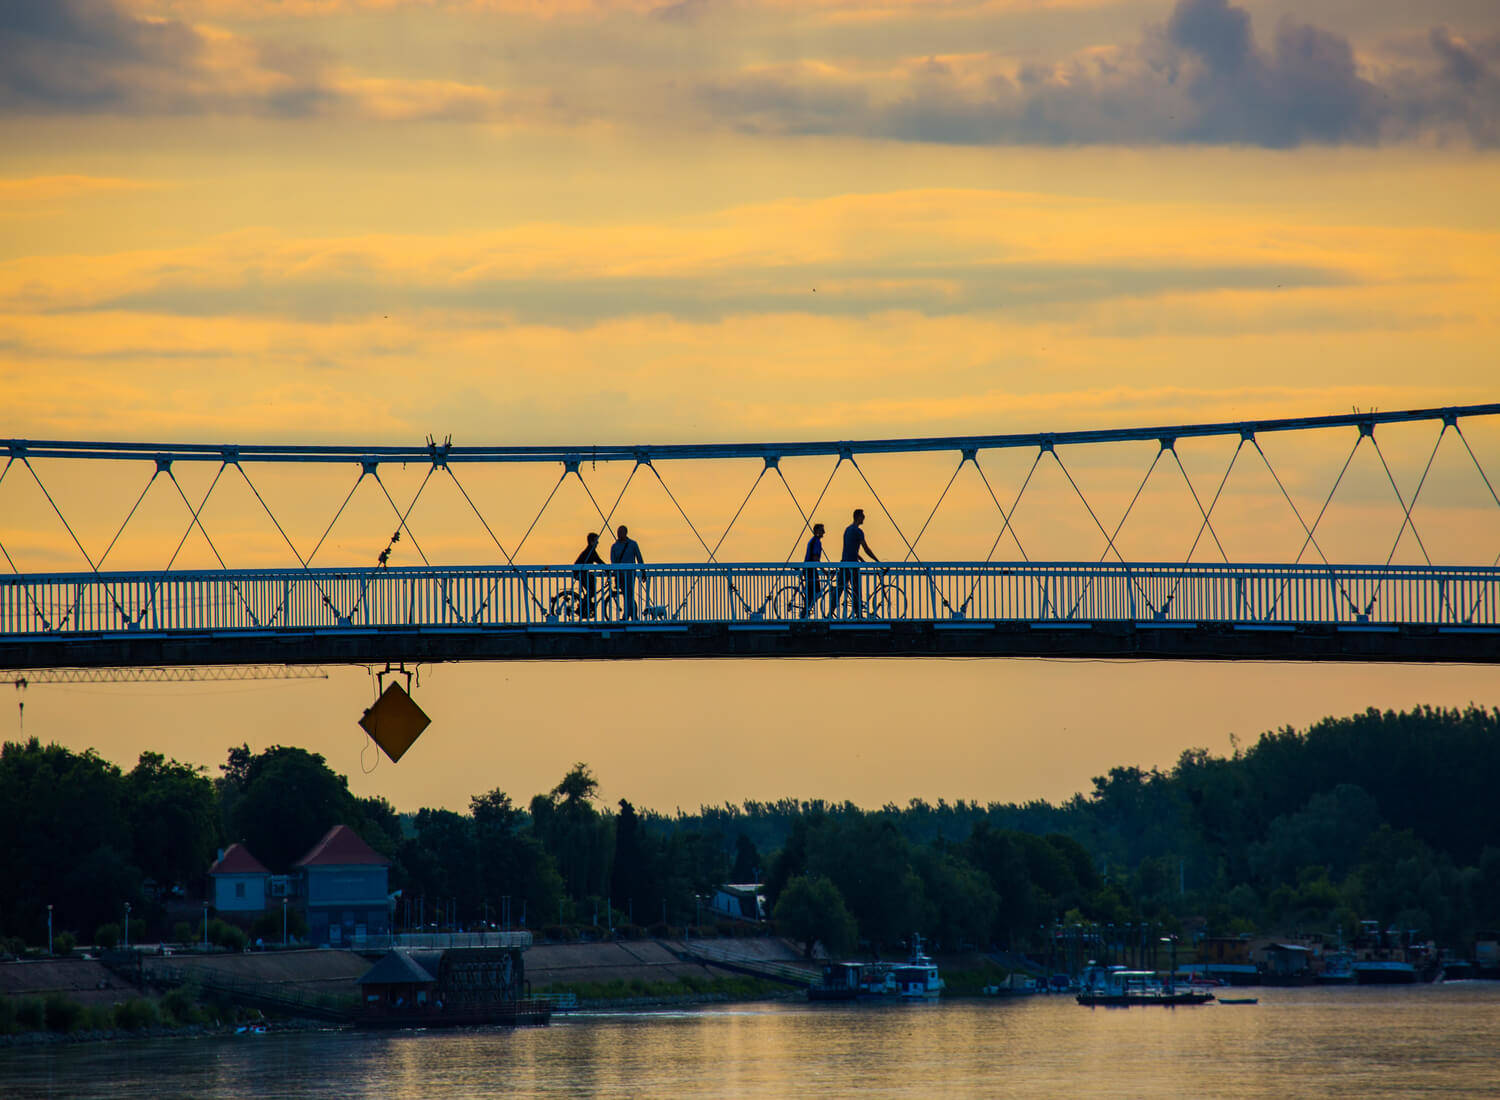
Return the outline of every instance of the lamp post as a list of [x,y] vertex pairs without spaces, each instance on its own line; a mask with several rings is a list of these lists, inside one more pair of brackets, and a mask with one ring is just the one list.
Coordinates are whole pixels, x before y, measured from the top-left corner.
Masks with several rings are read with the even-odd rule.
[[206,900],[203,904],[203,948],[205,952],[208,950],[208,904]]
[[1161,942],[1170,944],[1170,964],[1171,968],[1169,972],[1167,990],[1169,996],[1175,992],[1175,979],[1177,967],[1176,958],[1177,938],[1176,934],[1162,937]]
[[287,903],[287,899],[284,895],[281,900],[283,913],[283,947],[288,947]]
[[53,954],[53,905],[49,903],[47,908],[48,952],[49,956]]
[[129,949],[129,928],[131,907],[131,903],[127,901],[124,905],[125,912],[124,933],[124,948]]

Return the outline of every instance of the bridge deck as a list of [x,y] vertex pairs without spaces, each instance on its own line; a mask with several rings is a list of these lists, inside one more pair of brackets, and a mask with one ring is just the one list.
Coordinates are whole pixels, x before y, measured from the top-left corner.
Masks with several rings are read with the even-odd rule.
[[1034,656],[1308,660],[1493,662],[1500,659],[1500,569],[1486,567],[929,563],[819,569],[810,609],[805,568],[779,564],[660,565],[579,569],[569,566],[288,570],[24,575],[0,578],[0,668],[249,663],[838,656]]

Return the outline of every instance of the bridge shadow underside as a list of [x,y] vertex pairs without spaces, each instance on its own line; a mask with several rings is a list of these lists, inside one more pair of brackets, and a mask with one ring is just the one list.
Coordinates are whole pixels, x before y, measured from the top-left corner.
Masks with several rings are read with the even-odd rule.
[[0,669],[139,667],[230,664],[367,664],[383,662],[804,658],[1008,658],[1303,661],[1500,664],[1500,628],[1423,624],[1399,625],[1193,623],[1189,622],[900,622],[721,623],[457,628],[405,628],[143,633],[115,633],[0,639]]

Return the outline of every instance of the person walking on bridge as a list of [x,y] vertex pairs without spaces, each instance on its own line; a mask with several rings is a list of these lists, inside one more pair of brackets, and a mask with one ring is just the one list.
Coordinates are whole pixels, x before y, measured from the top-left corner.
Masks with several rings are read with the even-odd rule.
[[[628,537],[628,529],[624,524],[617,528],[616,541],[611,545],[610,556],[611,565],[645,564],[638,542]],[[636,577],[636,570],[622,570],[616,573],[615,581],[623,597],[623,619],[633,619],[637,616],[635,587]]]
[[820,589],[819,575],[816,563],[820,563],[824,558],[822,539],[826,529],[823,523],[815,523],[812,529],[812,536],[807,544],[804,557],[804,567],[805,599],[801,617],[808,618],[816,607]]
[[[592,618],[594,614],[597,589],[597,578],[592,570],[579,568],[574,571],[575,579],[584,591],[584,602],[583,618]],[[599,565],[604,563],[597,550],[600,534],[590,531],[586,537],[586,546],[575,560],[575,566]]]
[[866,517],[862,509],[854,509],[852,523],[844,530],[840,569],[833,601],[834,613],[840,607],[846,591],[850,594],[850,617],[862,618],[864,613],[858,564],[862,552],[872,561],[880,561],[869,545],[861,528]]

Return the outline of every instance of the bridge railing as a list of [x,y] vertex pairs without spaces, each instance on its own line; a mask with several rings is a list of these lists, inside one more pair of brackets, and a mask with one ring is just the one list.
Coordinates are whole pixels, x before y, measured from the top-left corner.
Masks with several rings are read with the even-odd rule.
[[[921,563],[818,566],[815,600],[808,608],[805,566],[738,564],[573,567],[569,566],[256,570],[149,573],[73,573],[0,577],[0,637],[90,633],[352,631],[404,627],[435,629],[530,628],[544,630],[681,627],[697,623],[782,626],[808,617],[837,623],[1029,621],[1043,625],[1111,621],[1263,624],[1416,625],[1494,627],[1500,624],[1500,567],[1048,563]],[[627,618],[626,589],[634,593],[635,615]]]

